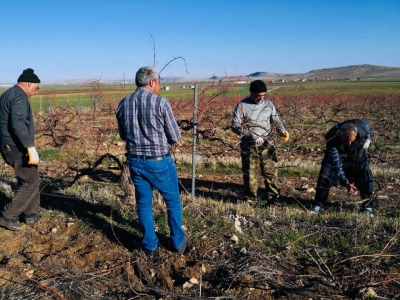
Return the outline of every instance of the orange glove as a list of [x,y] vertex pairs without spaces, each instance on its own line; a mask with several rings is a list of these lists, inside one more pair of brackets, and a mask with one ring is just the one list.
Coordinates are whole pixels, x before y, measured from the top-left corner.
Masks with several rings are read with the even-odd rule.
[[283,131],[281,134],[282,138],[283,136],[283,141],[286,142],[288,142],[289,138],[289,133],[287,131]]
[[31,148],[27,148],[28,154],[28,164],[31,165],[38,165],[39,161],[39,157],[38,152],[37,152],[35,147],[29,147]]

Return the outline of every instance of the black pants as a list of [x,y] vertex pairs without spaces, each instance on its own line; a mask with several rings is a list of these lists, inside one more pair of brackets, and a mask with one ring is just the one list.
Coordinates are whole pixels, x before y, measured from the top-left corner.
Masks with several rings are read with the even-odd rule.
[[0,151],[2,156],[6,163],[13,167],[18,183],[18,187],[12,200],[12,201],[5,205],[2,211],[2,215],[7,218],[12,219],[18,218],[18,216],[22,214],[29,215],[33,213],[37,213],[40,203],[39,183],[40,183],[38,168],[37,166],[29,165],[28,166],[26,153],[21,152],[15,145],[10,145],[2,144]]
[[[352,164],[343,168],[343,169],[348,180],[355,185],[360,192],[361,199],[366,199],[370,197],[374,192],[373,187],[373,177],[369,165],[368,159],[366,159],[361,162],[357,164]],[[329,192],[331,187],[340,185],[339,181],[328,159],[324,158],[322,162],[318,180],[316,190],[315,200],[323,204],[327,203]]]

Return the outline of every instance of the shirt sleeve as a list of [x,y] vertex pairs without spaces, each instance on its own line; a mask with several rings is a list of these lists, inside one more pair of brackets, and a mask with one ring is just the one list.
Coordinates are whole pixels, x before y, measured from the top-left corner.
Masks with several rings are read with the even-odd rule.
[[240,110],[241,110],[241,105],[240,103],[236,105],[236,106],[233,113],[231,125],[231,130],[235,133],[239,135],[242,135],[243,132],[242,127],[242,114]]
[[120,103],[117,110],[116,116],[118,125],[118,129],[119,135],[121,139],[121,140],[125,141],[126,139],[126,134],[125,130],[124,121],[122,117],[121,111],[122,109],[122,104]]
[[181,138],[181,133],[179,129],[179,127],[174,116],[172,109],[168,101],[166,101],[164,115],[164,130],[169,144],[171,145],[177,143]]
[[[17,94],[15,98],[11,101],[10,118],[11,125],[13,133],[17,138],[24,148],[34,145],[34,141],[30,137],[28,128],[33,124],[27,124],[28,117],[30,113],[30,108],[29,103],[21,94]],[[27,101],[27,104],[23,103]]]
[[343,168],[341,159],[338,151],[335,147],[327,145],[327,146],[326,150],[329,156],[329,160],[331,161],[333,170],[336,174],[342,185],[346,185],[350,183],[349,182],[345,175]]
[[372,131],[370,125],[370,123],[368,121],[364,120],[363,121],[365,128],[366,132],[366,136],[365,139],[369,139],[370,140],[372,136]]
[[272,108],[271,121],[270,119],[271,124],[276,124],[276,129],[278,133],[281,133],[287,130],[285,128],[282,121],[281,120],[276,108],[274,104],[272,104]]

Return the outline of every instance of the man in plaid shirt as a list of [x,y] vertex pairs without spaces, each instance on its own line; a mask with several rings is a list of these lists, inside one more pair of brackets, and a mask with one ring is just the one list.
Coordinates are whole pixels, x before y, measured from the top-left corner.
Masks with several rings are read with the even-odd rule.
[[152,211],[152,201],[153,189],[157,189],[163,197],[167,206],[168,220],[170,231],[171,250],[180,254],[184,252],[187,242],[187,236],[182,227],[182,209],[178,184],[178,177],[175,164],[170,155],[171,146],[180,140],[181,134],[168,100],[158,95],[160,88],[160,75],[153,67],[144,66],[137,71],[135,80],[137,87],[135,92],[120,101],[116,115],[118,122],[118,127],[120,138],[126,142],[127,158],[132,181],[135,187],[136,204],[140,227],[143,234],[142,245],[144,252],[150,257],[154,255],[159,242],[155,232],[154,221]]

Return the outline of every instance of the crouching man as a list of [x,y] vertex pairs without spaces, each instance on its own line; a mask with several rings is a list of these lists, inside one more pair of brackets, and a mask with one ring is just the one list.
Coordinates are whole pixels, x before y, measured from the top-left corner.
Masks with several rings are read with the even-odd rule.
[[325,155],[322,162],[316,189],[315,204],[310,211],[313,213],[318,213],[322,211],[327,202],[330,189],[333,186],[345,186],[350,194],[359,194],[361,198],[365,200],[362,206],[363,211],[372,216],[374,215],[375,200],[370,197],[374,194],[373,185],[373,177],[369,165],[367,150],[370,145],[372,132],[368,120],[353,119],[339,123],[330,129],[325,135],[326,145]]

